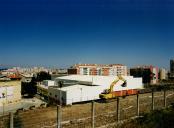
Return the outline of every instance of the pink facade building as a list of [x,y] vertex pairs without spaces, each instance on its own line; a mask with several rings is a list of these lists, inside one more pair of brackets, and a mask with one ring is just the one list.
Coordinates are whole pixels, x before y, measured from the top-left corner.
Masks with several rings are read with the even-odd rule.
[[94,75],[109,76],[115,76],[120,75],[127,76],[127,66],[125,66],[121,64],[111,64],[107,65],[97,64],[77,64],[72,67],[75,69],[77,69],[77,74],[82,75]]

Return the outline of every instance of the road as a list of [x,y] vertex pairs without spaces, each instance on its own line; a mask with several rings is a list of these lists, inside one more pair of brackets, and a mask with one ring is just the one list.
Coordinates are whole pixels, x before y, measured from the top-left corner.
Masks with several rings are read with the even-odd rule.
[[46,103],[36,98],[29,98],[25,99],[21,99],[21,101],[20,102],[8,104],[9,105],[0,106],[0,116],[8,114],[10,112],[14,112],[20,109],[28,110],[31,106],[40,107],[40,105],[45,103],[46,105]]

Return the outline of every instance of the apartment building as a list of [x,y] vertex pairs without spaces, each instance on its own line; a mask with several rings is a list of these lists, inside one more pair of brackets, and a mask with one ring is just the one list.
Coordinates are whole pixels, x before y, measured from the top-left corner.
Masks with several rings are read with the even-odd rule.
[[[94,64],[77,64],[73,66],[73,69],[77,69],[73,71],[76,71],[76,74],[83,75],[94,75],[109,76],[115,76],[120,75],[127,76],[127,66],[125,66],[121,64],[112,64],[108,65]],[[73,70],[71,69],[70,69],[71,71]],[[74,73],[75,75],[75,72]]]
[[143,83],[148,84],[154,84],[158,83],[158,76],[159,78],[158,73],[158,67],[152,66],[153,65],[148,66],[144,65],[146,66],[138,66],[130,69],[130,75],[136,77],[142,77],[143,79]]
[[165,80],[167,77],[167,73],[166,69],[162,68],[159,70],[159,79],[161,80]]

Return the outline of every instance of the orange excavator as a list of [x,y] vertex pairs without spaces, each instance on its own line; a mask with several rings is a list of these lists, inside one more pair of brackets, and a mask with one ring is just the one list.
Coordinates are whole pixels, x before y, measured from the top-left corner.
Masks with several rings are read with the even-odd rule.
[[130,95],[137,94],[138,90],[137,92],[137,89],[122,90],[118,91],[114,91],[113,89],[114,87],[120,80],[123,81],[122,85],[120,86],[125,87],[127,86],[127,81],[120,75],[118,76],[117,77],[111,84],[109,89],[105,89],[100,95],[99,93],[99,97],[102,99],[110,99],[115,98],[119,96],[125,96]]

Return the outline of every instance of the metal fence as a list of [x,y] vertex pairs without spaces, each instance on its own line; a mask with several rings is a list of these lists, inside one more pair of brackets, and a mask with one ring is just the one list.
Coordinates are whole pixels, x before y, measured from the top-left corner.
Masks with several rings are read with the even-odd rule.
[[97,100],[89,102],[84,103],[74,104],[70,106],[54,106],[46,108],[43,108],[25,111],[12,113],[6,116],[0,117],[0,128],[9,128],[7,127],[16,128],[94,128],[98,127],[100,128],[111,127],[115,127],[124,120],[130,119],[131,117],[135,117],[140,116],[144,113],[150,112],[151,110],[162,109],[171,105],[174,101],[174,90],[162,90],[160,91],[153,91],[149,93],[139,94],[131,96],[123,97],[119,97],[115,99],[105,101],[103,100]]

